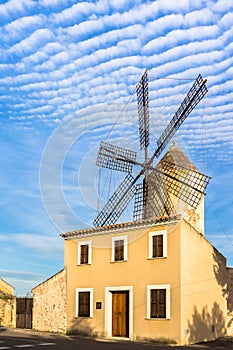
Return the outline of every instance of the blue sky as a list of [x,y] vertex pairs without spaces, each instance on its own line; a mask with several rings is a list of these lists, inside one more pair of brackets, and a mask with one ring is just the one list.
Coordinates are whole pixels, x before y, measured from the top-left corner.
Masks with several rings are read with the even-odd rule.
[[[81,2],[74,0],[0,0],[0,136],[1,140],[0,169],[1,208],[0,215],[0,276],[16,287],[16,295],[24,295],[39,283],[63,268],[63,241],[59,233],[90,226],[96,214],[97,204],[97,170],[95,160],[99,142],[104,139],[130,149],[139,151],[135,95],[131,98],[138,81],[147,67],[150,77],[151,136],[150,153],[156,148],[156,141],[200,72],[208,81],[208,94],[195,109],[179,130],[175,139],[199,170],[212,177],[206,196],[206,238],[212,243],[227,257],[229,266],[233,266],[233,134],[233,2],[223,0],[163,0],[157,1],[127,0],[106,0]],[[127,212],[124,220],[131,220]]]

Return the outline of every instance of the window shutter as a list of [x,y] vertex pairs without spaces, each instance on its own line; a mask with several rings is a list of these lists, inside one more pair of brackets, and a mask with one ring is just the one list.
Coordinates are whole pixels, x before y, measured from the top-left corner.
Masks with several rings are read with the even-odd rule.
[[158,300],[159,304],[158,317],[161,318],[166,318],[166,291],[165,289],[161,289],[159,290],[158,291]]
[[163,235],[157,235],[153,236],[153,256],[151,257],[163,257]]
[[88,264],[88,248],[89,248],[88,244],[86,245],[81,245],[81,249],[80,262],[82,264]]
[[150,317],[153,318],[166,318],[166,289],[157,289],[155,290],[151,290],[151,310]]
[[78,316],[81,317],[90,317],[90,292],[79,292],[78,311]]
[[119,241],[115,241],[115,250],[114,259],[115,261],[119,261],[124,260],[124,240],[117,240]]
[[152,318],[156,318],[157,316],[157,294],[156,292],[158,291],[154,290],[151,290],[151,313],[150,317]]

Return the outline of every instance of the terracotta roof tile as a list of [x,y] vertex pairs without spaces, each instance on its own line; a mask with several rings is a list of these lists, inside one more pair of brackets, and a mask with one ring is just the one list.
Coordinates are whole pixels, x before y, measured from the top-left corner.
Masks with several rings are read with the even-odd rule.
[[161,223],[168,223],[176,221],[180,219],[180,215],[176,215],[171,217],[165,216],[160,217],[134,221],[108,225],[109,226],[93,227],[74,231],[61,234],[60,236],[67,239],[77,237],[96,235],[103,233],[107,233],[109,231],[113,232],[112,231],[124,229],[138,229],[143,227]]

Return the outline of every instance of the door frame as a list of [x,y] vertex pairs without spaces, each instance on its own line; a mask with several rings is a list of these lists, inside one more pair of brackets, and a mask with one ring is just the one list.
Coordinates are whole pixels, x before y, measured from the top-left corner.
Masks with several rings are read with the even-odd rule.
[[105,333],[107,337],[112,337],[112,292],[121,291],[128,291],[129,293],[129,338],[132,339],[133,337],[133,286],[114,286],[112,287],[105,287]]

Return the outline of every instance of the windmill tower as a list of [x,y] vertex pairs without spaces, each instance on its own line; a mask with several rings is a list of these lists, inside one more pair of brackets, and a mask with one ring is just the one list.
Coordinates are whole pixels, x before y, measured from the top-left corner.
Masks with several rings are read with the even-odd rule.
[[[148,70],[146,70],[136,87],[138,110],[139,134],[140,149],[144,152],[144,163],[138,162],[136,158],[136,152],[110,144],[111,143],[101,142],[97,157],[96,165],[102,167],[118,171],[125,172],[126,176],[94,220],[94,226],[103,226],[115,224],[134,196],[134,204],[133,221],[144,219],[155,218],[163,216],[168,217],[176,215],[176,210],[174,203],[179,199],[187,204],[190,208],[197,209],[202,199],[209,181],[210,177],[200,173],[192,164],[180,149],[174,146],[164,156],[154,168],[153,163],[154,159],[160,156],[176,132],[188,116],[205,95],[207,91],[206,81],[199,75],[175,114],[157,141],[157,147],[152,156],[149,156],[148,147],[150,143],[149,116],[149,87]],[[140,166],[140,170],[134,177],[132,174],[133,166]]]

